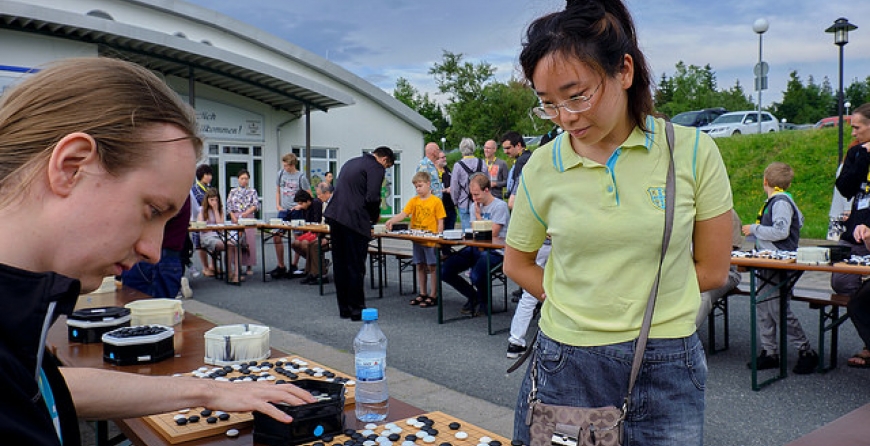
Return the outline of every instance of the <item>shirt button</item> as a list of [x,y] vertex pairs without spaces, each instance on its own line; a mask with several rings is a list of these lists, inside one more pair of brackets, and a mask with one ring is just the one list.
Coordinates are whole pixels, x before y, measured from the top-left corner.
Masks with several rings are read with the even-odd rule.
[[607,188],[607,192],[610,193],[614,192],[613,191],[613,187],[612,186],[608,186]]

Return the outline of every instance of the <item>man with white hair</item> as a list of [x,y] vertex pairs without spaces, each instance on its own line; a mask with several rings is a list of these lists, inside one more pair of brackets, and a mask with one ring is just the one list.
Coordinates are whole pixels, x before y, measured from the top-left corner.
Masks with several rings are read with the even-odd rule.
[[430,175],[431,193],[441,199],[443,192],[443,185],[440,178],[439,171],[436,165],[441,151],[437,143],[431,142],[426,144],[424,151],[424,157],[419,163],[415,172],[425,172]]

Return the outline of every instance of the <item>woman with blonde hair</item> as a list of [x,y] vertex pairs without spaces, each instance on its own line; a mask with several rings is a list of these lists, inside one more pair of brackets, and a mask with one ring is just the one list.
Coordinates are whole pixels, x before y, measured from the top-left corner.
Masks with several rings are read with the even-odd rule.
[[192,109],[151,72],[134,64],[106,58],[82,58],[62,61],[25,79],[5,93],[0,104],[0,182],[0,231],[16,239],[0,248],[0,356],[0,393],[5,401],[0,407],[0,427],[6,444],[79,445],[78,419],[130,418],[188,407],[202,406],[229,411],[259,410],[287,423],[291,419],[268,402],[297,404],[314,401],[307,393],[293,386],[243,385],[174,377],[152,377],[91,368],[58,367],[53,356],[45,351],[45,335],[57,316],[72,312],[79,294],[97,290],[105,276],[119,275],[140,261],[158,262],[164,225],[185,203],[202,143]]

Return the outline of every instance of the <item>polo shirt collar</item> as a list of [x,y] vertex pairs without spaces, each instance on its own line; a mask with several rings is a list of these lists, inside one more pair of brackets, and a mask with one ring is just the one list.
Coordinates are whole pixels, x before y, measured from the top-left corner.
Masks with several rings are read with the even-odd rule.
[[[650,150],[654,141],[656,120],[651,116],[647,116],[646,123],[649,132],[644,132],[641,128],[636,126],[629,135],[627,139],[614,151],[607,163],[609,165],[613,164],[623,149],[637,149],[644,148],[648,151]],[[558,135],[552,154],[552,160],[554,168],[561,172],[579,166],[583,164],[583,160],[572,148],[570,142],[570,137],[564,132]]]

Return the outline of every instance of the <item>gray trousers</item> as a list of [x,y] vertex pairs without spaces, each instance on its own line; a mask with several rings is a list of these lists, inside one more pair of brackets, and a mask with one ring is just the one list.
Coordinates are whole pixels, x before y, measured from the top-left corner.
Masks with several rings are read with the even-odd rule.
[[714,303],[722,298],[740,284],[742,278],[740,272],[738,272],[737,267],[732,265],[729,270],[728,276],[726,284],[721,287],[701,293],[701,301],[698,313],[696,317],[696,327],[700,327],[703,322],[705,321],[713,307]]
[[[778,290],[776,296],[758,304],[756,308],[756,316],[759,336],[762,348],[769,354],[778,354],[778,347],[777,326],[779,322],[780,303]],[[788,341],[794,345],[798,350],[806,350],[810,348],[809,341],[806,336],[799,321],[790,309],[790,297],[793,293],[789,288],[788,293],[789,299],[786,303],[786,333]],[[759,288],[765,280],[775,281],[780,273],[775,270],[758,269],[756,272]]]
[[[858,291],[862,284],[863,276],[858,274],[832,273],[831,280],[831,286],[834,291],[839,294],[852,295]],[[870,250],[867,249],[864,244],[854,244],[841,240],[838,244],[842,246],[849,246],[851,251],[851,255],[862,256],[870,255]]]

